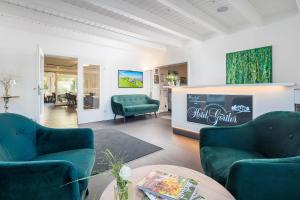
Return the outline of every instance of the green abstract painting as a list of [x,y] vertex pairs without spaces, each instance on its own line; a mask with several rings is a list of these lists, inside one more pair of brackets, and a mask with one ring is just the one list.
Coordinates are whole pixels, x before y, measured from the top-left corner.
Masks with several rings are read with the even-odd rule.
[[240,84],[263,83],[272,83],[272,46],[268,46],[266,47],[258,48],[242,51],[230,53],[226,53],[226,84]]

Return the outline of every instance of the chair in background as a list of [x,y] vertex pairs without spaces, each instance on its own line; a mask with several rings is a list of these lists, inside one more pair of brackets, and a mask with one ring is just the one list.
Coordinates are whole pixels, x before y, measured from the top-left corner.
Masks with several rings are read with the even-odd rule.
[[65,97],[67,105],[68,106],[72,105],[71,104],[70,93],[65,93]]
[[76,106],[77,104],[77,96],[73,94],[69,94],[70,105],[72,106]]
[[265,114],[241,126],[229,127],[214,127],[201,129],[200,138],[200,142],[201,160],[203,168],[206,174],[225,186],[233,194],[237,200],[263,200],[286,199],[293,200],[300,199],[300,113],[292,112],[282,112],[278,111]]
[[55,104],[56,102],[56,93],[52,93],[51,102]]
[[99,108],[99,97],[94,95],[96,94],[94,93],[90,93],[87,95],[85,95],[84,100],[84,108],[87,109],[94,109]]

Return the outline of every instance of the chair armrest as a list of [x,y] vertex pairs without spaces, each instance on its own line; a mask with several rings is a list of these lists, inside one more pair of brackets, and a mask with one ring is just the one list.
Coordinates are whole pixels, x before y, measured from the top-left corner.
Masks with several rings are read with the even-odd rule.
[[158,100],[152,99],[148,97],[147,98],[148,103],[153,104],[155,104],[159,106],[160,105],[160,101]]
[[85,148],[89,148],[93,149],[94,147],[94,138],[93,131],[90,129],[85,128],[63,129],[56,129],[44,127],[39,125],[37,129],[37,150],[38,154],[45,154],[63,151],[78,149]]
[[230,170],[230,171],[226,185],[226,187],[233,195],[236,199],[249,200],[259,200],[284,199],[295,200],[300,198],[300,157],[293,157],[295,158],[277,159],[260,159],[242,160],[234,163]]
[[122,104],[114,101],[111,101],[112,110],[114,114],[124,116],[125,114],[125,112]]
[[200,131],[200,148],[204,147],[205,146],[218,146],[225,147],[242,149],[247,150],[255,150],[255,132],[250,124],[251,123],[248,123],[243,125],[231,127],[210,127],[202,128]]
[[32,162],[0,162],[0,199],[13,199],[17,200],[30,199],[57,199],[76,200],[80,200],[80,193],[79,186],[78,182],[71,182],[77,180],[77,173],[75,169],[71,163],[66,161],[36,161]]

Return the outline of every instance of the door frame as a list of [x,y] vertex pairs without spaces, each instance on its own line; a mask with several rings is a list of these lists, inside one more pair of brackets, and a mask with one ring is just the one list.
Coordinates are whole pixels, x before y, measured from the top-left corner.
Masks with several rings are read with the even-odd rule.
[[41,111],[43,114],[44,110],[44,95],[42,96],[42,103],[40,98],[39,89],[43,89],[42,90],[43,94],[44,94],[44,90],[43,85],[39,88],[39,85],[41,73],[40,62],[41,62],[40,55],[41,53],[43,56],[43,66],[42,75],[43,73],[42,82],[44,85],[44,73],[45,71],[44,66],[45,60],[45,56],[54,56],[61,57],[72,58],[77,59],[77,75],[76,73],[77,79],[77,124],[79,124],[78,117],[78,110],[79,104],[78,106],[79,92],[80,94],[79,88],[80,90],[79,83],[79,75],[80,69],[79,60],[78,56],[69,56],[64,54],[60,52],[54,53],[45,53],[41,47],[39,46],[41,45],[37,45],[37,62],[36,66],[37,72],[36,78],[37,77],[36,83],[36,87],[33,89],[36,91],[37,99],[37,109],[35,121],[41,123],[42,118]]
[[44,80],[44,59],[45,55],[42,49],[38,44],[37,46],[37,52],[36,69],[36,73],[37,71],[36,78],[37,78],[34,90],[35,90],[36,97],[37,103],[37,109],[35,119],[38,123],[39,122],[41,121],[44,110],[44,88],[43,82]]

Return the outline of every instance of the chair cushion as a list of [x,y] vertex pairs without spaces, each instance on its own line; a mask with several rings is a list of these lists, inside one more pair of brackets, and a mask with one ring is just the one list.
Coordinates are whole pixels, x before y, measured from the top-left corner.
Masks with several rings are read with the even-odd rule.
[[158,108],[158,105],[154,104],[140,104],[142,105],[137,105],[125,106],[124,108],[126,112],[134,112],[148,110],[154,110]]
[[[74,166],[77,171],[79,180],[81,178],[82,178],[90,176],[94,163],[95,154],[95,150],[93,149],[75,149],[77,150],[72,150],[55,153],[41,155],[33,159],[33,161],[50,160],[63,160],[71,162]],[[88,183],[88,179],[84,179],[86,180],[81,180],[79,181],[80,191],[86,189]]]
[[202,166],[205,170],[206,174],[223,185],[225,185],[231,167],[234,162],[245,159],[254,159],[265,158],[263,155],[256,152],[247,151],[243,150],[235,149],[232,148],[207,146],[208,147],[205,147],[201,148],[201,156]]
[[0,116],[0,161],[27,161],[32,159],[37,156],[36,149],[36,123],[29,119],[20,115],[9,113],[1,113]]
[[147,97],[146,95],[136,94],[134,95],[116,95],[112,96],[112,100],[116,102],[118,102],[125,106],[140,105],[149,103],[148,102]]
[[300,156],[300,113],[296,112],[288,112],[278,111],[276,112],[272,112],[262,115],[254,120],[252,123],[252,125],[256,134],[257,146],[257,151],[270,158],[278,158]]

